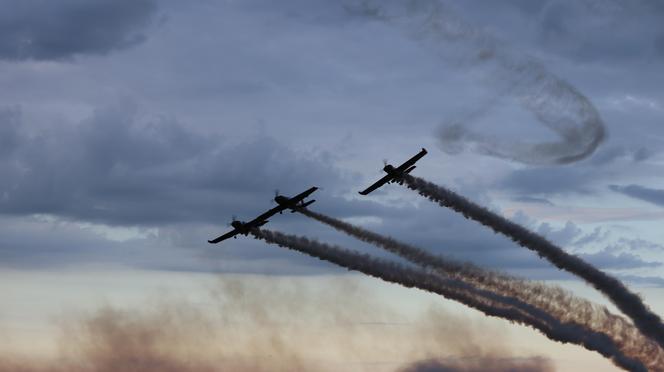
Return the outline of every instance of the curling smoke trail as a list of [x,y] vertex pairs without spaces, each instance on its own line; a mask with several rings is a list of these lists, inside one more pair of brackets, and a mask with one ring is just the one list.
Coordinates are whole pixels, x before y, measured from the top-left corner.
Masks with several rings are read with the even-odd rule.
[[597,289],[613,302],[624,314],[631,318],[637,328],[645,335],[652,338],[664,349],[664,326],[659,316],[651,311],[638,295],[632,292],[617,279],[605,273],[578,257],[570,254],[547,240],[543,237],[517,224],[470,201],[462,196],[442,187],[410,175],[403,175],[407,187],[442,206],[449,208],[464,215],[464,217],[472,219],[508,237],[523,247],[534,251],[560,269],[567,271],[578,276]]
[[[486,155],[514,160],[524,163],[542,165],[571,163],[586,158],[594,152],[606,137],[606,130],[600,115],[590,100],[569,83],[556,76],[535,60],[513,51],[481,29],[463,21],[439,0],[398,0],[394,1],[380,0],[347,0],[349,12],[394,26],[409,37],[428,47],[431,51],[446,59],[460,59],[459,65],[493,69],[489,74],[500,93],[495,95],[493,103],[482,105],[464,118],[453,121],[442,127],[439,135],[443,151],[455,153],[467,148]],[[503,141],[480,131],[471,131],[463,124],[476,118],[487,115],[499,98],[506,96],[516,97],[521,107],[532,113],[538,122],[556,134],[558,140],[539,143],[512,141]],[[449,57],[451,50],[457,53]]]
[[[523,311],[544,321],[552,316],[563,322],[574,322],[608,335],[624,353],[630,357],[643,361],[649,369],[664,371],[664,351],[655,343],[643,335],[622,317],[612,314],[604,307],[574,296],[561,288],[531,282],[507,274],[490,271],[466,262],[460,262],[432,254],[420,248],[396,240],[308,209],[298,209],[300,213],[365,242],[381,247],[425,268],[431,267],[450,277],[469,283],[478,288],[503,296],[514,304],[520,302],[529,306],[520,306]],[[531,311],[532,307],[539,311]]]
[[487,315],[501,318],[529,326],[538,330],[552,340],[567,343],[573,343],[599,353],[618,366],[631,371],[647,371],[640,361],[625,356],[607,336],[573,323],[563,323],[551,318],[552,324],[548,324],[533,317],[527,316],[517,309],[509,307],[495,306],[493,302],[501,296],[490,295],[484,291],[475,291],[471,285],[451,278],[445,278],[419,270],[411,269],[397,263],[380,259],[363,254],[311,240],[304,237],[284,234],[275,231],[254,229],[251,232],[254,237],[319,259],[327,261],[350,270],[358,271],[370,276],[401,285],[408,288],[416,288],[438,294],[480,311]]

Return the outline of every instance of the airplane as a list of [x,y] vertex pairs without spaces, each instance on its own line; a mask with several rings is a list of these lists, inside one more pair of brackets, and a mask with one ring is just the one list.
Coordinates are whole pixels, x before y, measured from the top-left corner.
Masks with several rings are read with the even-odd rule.
[[260,227],[270,221],[267,219],[278,213],[282,213],[286,209],[290,209],[294,212],[298,209],[303,208],[315,202],[315,200],[304,202],[305,198],[318,189],[317,187],[311,187],[311,188],[291,198],[280,195],[276,195],[274,199],[279,205],[265,212],[249,222],[237,221],[234,217],[231,223],[233,230],[212,240],[208,240],[208,243],[215,244],[232,237],[237,238],[237,234],[248,235],[252,229]]
[[248,235],[253,228],[257,228],[264,225],[270,221],[267,219],[278,213],[282,210],[281,207],[276,207],[271,209],[260,215],[254,219],[248,222],[240,221],[234,218],[230,225],[233,227],[233,230],[212,240],[208,240],[208,243],[215,244],[232,237],[237,238],[237,234]]
[[427,153],[426,149],[422,148],[420,152],[396,168],[390,164],[386,164],[383,169],[387,174],[379,180],[364,190],[358,193],[362,195],[366,195],[377,189],[387,183],[397,183],[402,184],[404,175],[409,173],[416,168],[415,163]]
[[[277,204],[285,209],[290,209],[291,213],[295,213],[299,209],[305,208],[316,201],[316,199],[305,202],[304,199],[308,197],[312,193],[316,191],[319,187],[312,187],[307,190],[293,197],[289,198],[279,194],[277,190],[274,200]],[[279,212],[280,214],[283,210]]]

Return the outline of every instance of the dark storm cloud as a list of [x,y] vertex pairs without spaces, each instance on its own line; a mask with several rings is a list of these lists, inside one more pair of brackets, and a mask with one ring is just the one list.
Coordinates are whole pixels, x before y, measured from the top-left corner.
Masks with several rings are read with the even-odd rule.
[[616,185],[610,185],[609,188],[613,191],[629,196],[633,198],[648,202],[660,206],[664,206],[664,190],[645,187],[640,185],[631,184],[631,185],[622,186]]
[[320,155],[297,155],[270,137],[259,136],[242,143],[229,143],[220,137],[197,134],[174,120],[158,119],[145,123],[140,121],[133,105],[126,103],[95,111],[91,118],[77,125],[55,127],[31,137],[25,137],[8,160],[0,164],[2,175],[0,182],[0,213],[14,215],[49,214],[78,220],[121,225],[153,225],[182,222],[217,222],[234,214],[241,218],[249,218],[269,207],[274,188],[286,193],[294,193],[312,185],[335,185],[342,177]]
[[0,59],[13,60],[33,59],[38,60],[55,60],[66,59],[79,54],[91,54],[102,55],[114,50],[126,48],[145,40],[143,30],[155,13],[156,5],[153,0],[67,0],[61,1],[25,0],[1,0],[0,6],[3,10],[0,14]]

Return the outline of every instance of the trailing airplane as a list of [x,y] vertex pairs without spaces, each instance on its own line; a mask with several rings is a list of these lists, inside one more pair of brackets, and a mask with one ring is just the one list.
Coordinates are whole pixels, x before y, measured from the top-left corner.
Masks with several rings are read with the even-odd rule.
[[395,183],[403,184],[403,175],[407,174],[416,168],[415,163],[427,153],[426,149],[422,148],[420,152],[396,168],[390,164],[386,164],[383,169],[387,174],[379,180],[364,190],[358,193],[362,195],[366,195],[387,183]]
[[[290,209],[291,213],[295,213],[299,209],[305,208],[316,201],[316,199],[305,202],[304,199],[308,197],[311,193],[315,192],[319,188],[315,187],[312,187],[307,190],[291,198],[281,195],[277,192],[274,200],[277,204],[285,209]],[[282,211],[278,212],[282,214]]]
[[212,240],[208,240],[208,243],[215,244],[232,237],[236,238],[238,234],[248,235],[252,229],[260,227],[270,221],[267,219],[278,213],[282,213],[285,209],[291,209],[294,213],[297,209],[304,208],[316,201],[314,200],[306,202],[303,200],[319,188],[316,187],[311,187],[311,188],[291,198],[280,195],[276,195],[274,199],[279,205],[265,212],[254,219],[248,222],[239,221],[234,218],[231,224],[233,230]]
[[233,227],[233,230],[227,233],[212,240],[208,240],[209,243],[214,244],[218,243],[231,237],[236,238],[238,234],[247,235],[254,228],[258,228],[270,221],[267,219],[280,212],[280,207],[275,207],[260,215],[254,219],[248,222],[239,221],[234,218],[230,225]]

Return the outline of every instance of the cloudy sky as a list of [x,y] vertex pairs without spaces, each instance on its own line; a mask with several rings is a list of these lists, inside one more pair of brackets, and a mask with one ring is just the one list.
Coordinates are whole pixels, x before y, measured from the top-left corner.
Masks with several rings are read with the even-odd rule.
[[[2,0],[0,18],[0,197],[0,269],[9,284],[50,273],[131,272],[170,274],[254,274],[280,276],[345,275],[335,267],[243,237],[212,247],[205,241],[226,231],[233,216],[249,220],[269,207],[275,190],[290,196],[314,185],[321,187],[312,209],[365,226],[439,253],[536,279],[559,281],[575,280],[513,243],[396,185],[389,185],[365,198],[356,193],[381,176],[382,159],[399,164],[425,146],[429,151],[413,174],[451,188],[543,234],[567,250],[624,279],[656,307],[662,305],[647,294],[664,286],[664,182],[659,175],[664,161],[664,7],[659,1],[508,1],[438,2],[205,0],[186,2],[163,0],[82,1]],[[298,214],[275,215],[268,227],[313,237],[382,256],[378,250],[354,241]],[[120,285],[98,291],[124,291]],[[67,292],[65,284],[50,290]]]

